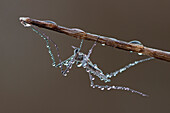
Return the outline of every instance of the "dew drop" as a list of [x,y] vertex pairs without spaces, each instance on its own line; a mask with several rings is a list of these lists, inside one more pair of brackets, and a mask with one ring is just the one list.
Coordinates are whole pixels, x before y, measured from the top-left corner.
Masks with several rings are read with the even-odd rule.
[[111,75],[107,74],[106,76],[107,78],[111,78]]
[[116,89],[116,87],[114,86],[110,87],[113,89]]
[[134,40],[132,41],[131,41],[128,43],[134,44],[143,45],[140,41]]
[[56,65],[54,61],[52,64],[52,66],[54,66],[55,68]]
[[97,87],[93,85],[92,88],[96,88]]
[[116,73],[115,71],[113,76],[115,76],[119,73],[118,72],[117,70]]
[[106,82],[105,83],[112,81],[109,79],[104,81]]
[[111,87],[108,87],[107,90],[111,90]]
[[82,65],[83,64],[78,64],[77,67],[81,67]]
[[101,88],[101,86],[98,86],[98,88]]
[[100,45],[105,46],[104,42],[103,44]]
[[54,21],[47,20],[43,21],[45,22],[57,25]]
[[104,90],[103,86],[101,89],[102,90]]
[[94,64],[94,68],[97,68],[97,64]]
[[29,24],[25,22],[22,21],[21,24],[25,27],[31,27],[31,24]]
[[140,53],[138,53],[139,56],[140,54],[140,56],[144,54]]
[[[140,41],[134,40],[132,41],[131,41],[128,43],[134,44],[143,45]],[[140,53],[138,53],[139,56],[140,54],[140,56],[144,54]],[[130,53],[133,53],[133,51],[130,51]]]
[[86,69],[86,72],[90,72],[90,70],[88,69]]
[[96,78],[92,78],[92,81],[96,80],[94,79]]
[[51,54],[51,51],[48,52]]
[[139,62],[137,61],[133,62],[136,64]]
[[69,68],[70,70],[72,68],[72,64]]
[[64,65],[67,66],[69,65],[65,63]]
[[65,76],[67,76],[66,72],[64,75]]
[[126,70],[126,68],[122,68],[121,70],[120,68],[120,73]]
[[130,64],[128,65],[130,66],[134,66],[136,64],[132,63]]

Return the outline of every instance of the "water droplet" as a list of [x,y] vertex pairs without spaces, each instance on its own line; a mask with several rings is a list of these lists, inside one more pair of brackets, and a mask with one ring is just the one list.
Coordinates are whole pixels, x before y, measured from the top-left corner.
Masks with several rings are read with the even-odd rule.
[[118,72],[119,71],[114,72],[113,76],[115,76],[119,73]]
[[120,73],[126,70],[126,68],[122,68],[121,70],[120,68]]
[[83,68],[87,66],[87,63],[84,63]]
[[54,66],[55,68],[56,65],[54,61],[52,64],[52,66]]
[[98,68],[96,63],[95,65],[94,63],[94,68]]
[[77,67],[81,67],[82,65],[82,63],[81,63],[77,65]]
[[108,87],[107,90],[111,90],[111,87]]
[[136,64],[132,63],[130,64],[128,65],[130,66],[134,66]]
[[64,65],[67,66],[69,65],[65,63]]
[[67,76],[66,72],[64,75],[65,76]]
[[[128,43],[134,44],[143,45],[140,41],[134,40],[132,41],[131,41]],[[142,53],[138,53],[138,55],[144,55]],[[133,51],[130,51],[130,53],[133,53]]]
[[21,24],[25,27],[31,27],[31,24],[29,24],[25,22],[22,21]]
[[70,70],[72,68],[72,64],[69,68]]
[[104,90],[103,86],[101,89],[102,90]]
[[98,88],[101,88],[101,86],[98,86]]
[[129,88],[125,88],[125,90],[129,90]]
[[105,46],[104,42],[103,44],[100,45]]
[[138,53],[139,56],[140,54],[140,56],[144,54],[140,53]]
[[90,70],[88,69],[86,69],[86,72],[90,72]]
[[96,88],[97,87],[93,85],[92,88]]
[[106,82],[104,83],[110,82],[112,80],[108,79],[104,81]]
[[111,75],[107,74],[106,75],[107,78],[111,78]]
[[45,22],[57,25],[54,21],[47,20],[43,21]]
[[139,62],[137,61],[133,62],[136,64]]
[[143,45],[140,41],[134,40],[132,41],[131,41],[128,43],[134,44]]
[[114,86],[110,87],[113,89],[116,89],[116,87]]
[[92,81],[96,80],[94,79],[96,78],[92,78]]

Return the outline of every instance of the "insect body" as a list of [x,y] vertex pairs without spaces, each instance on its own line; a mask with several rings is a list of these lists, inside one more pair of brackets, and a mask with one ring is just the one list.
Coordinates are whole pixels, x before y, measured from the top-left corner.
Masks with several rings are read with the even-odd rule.
[[80,53],[80,48],[77,48],[73,46],[74,50],[74,55],[73,55],[66,60],[57,65],[56,67],[60,67],[61,65],[65,65],[67,67],[65,71],[64,70],[63,75],[67,76],[65,75],[68,75],[65,73],[70,72],[67,70],[71,69],[72,66],[76,61],[77,67],[81,67],[85,68],[87,72],[92,73],[98,77],[105,82],[110,82],[110,78],[109,80],[103,73],[97,66],[97,65],[92,63],[89,58],[89,54],[87,55],[81,52]]

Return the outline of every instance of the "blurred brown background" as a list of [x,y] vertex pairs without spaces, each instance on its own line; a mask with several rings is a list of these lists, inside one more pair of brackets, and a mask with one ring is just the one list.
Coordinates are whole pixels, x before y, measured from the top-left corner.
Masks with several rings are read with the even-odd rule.
[[[88,73],[82,68],[73,67],[67,77],[63,77],[58,69],[52,68],[50,57],[45,46],[45,42],[29,28],[24,28],[20,23],[18,19],[21,16],[28,16],[32,18],[44,20],[54,20],[57,24],[69,27],[75,27],[80,28],[88,32],[112,37],[116,36],[119,40],[130,41],[135,39],[140,41],[147,46],[164,50],[170,51],[170,0],[12,0],[0,0],[0,35],[0,105],[0,113],[169,113],[170,90],[170,73],[170,63],[164,61],[156,60],[143,63],[134,67],[114,78],[110,84],[117,85],[127,86],[133,89],[146,93],[150,95],[148,98],[125,91],[116,90],[106,91],[101,91],[98,89],[92,89],[89,82]],[[102,69],[104,73],[109,73],[124,66],[130,62],[147,57],[145,56],[139,56],[134,53],[132,55],[128,52],[108,47],[103,47],[99,44],[94,49],[90,59]],[[47,30],[43,30],[48,35],[58,44],[60,51],[63,60],[67,58],[73,54],[72,45],[79,46],[80,41],[66,35]],[[82,51],[86,54],[93,43],[94,42],[85,41]]]

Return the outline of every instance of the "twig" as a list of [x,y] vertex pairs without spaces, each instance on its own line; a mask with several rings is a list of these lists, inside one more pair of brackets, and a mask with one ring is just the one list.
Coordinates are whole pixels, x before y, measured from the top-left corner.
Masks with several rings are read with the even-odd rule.
[[147,47],[143,46],[144,45],[135,44],[123,41],[118,40],[114,38],[111,38],[94,34],[87,33],[80,29],[74,28],[69,28],[61,26],[58,25],[52,22],[43,21],[29,18],[30,17],[20,17],[20,20],[22,24],[28,24],[29,27],[29,24],[34,25],[39,27],[44,28],[66,34],[67,35],[74,37],[78,39],[83,39],[87,40],[96,41],[96,39],[98,43],[104,44],[108,46],[111,46],[116,48],[121,49],[128,51],[134,51],[132,52],[143,53],[141,54],[145,55],[156,58],[162,60],[164,60],[170,62],[170,52],[160,50]]

